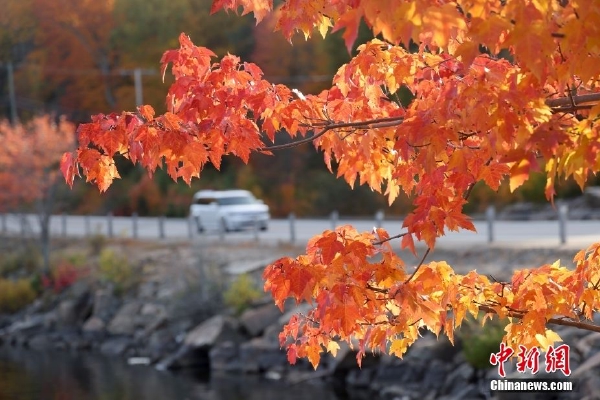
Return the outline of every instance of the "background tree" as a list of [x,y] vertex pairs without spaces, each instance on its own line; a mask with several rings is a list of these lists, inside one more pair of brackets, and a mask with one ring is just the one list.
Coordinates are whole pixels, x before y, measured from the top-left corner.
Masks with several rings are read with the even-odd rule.
[[[416,1],[342,1],[302,0],[283,3],[276,13],[276,26],[288,40],[299,30],[306,36],[341,29],[348,49],[352,48],[362,19],[378,37],[359,47],[358,53],[334,75],[331,87],[317,95],[306,95],[282,85],[269,84],[257,66],[227,54],[218,63],[209,49],[195,46],[185,34],[180,35],[180,48],[163,54],[163,71],[170,65],[175,80],[167,96],[168,112],[157,116],[151,106],[141,106],[137,112],[94,116],[93,123],[81,125],[79,150],[64,155],[61,168],[69,184],[81,171],[103,191],[118,177],[113,157],[119,154],[153,171],[163,164],[171,177],[190,183],[209,161],[218,168],[224,154],[234,155],[247,163],[252,152],[269,153],[310,142],[323,152],[326,165],[351,185],[365,184],[394,202],[401,190],[414,198],[412,211],[392,236],[382,229],[361,234],[348,225],[310,239],[305,256],[279,259],[265,270],[266,287],[281,308],[286,298],[311,302],[314,307],[306,316],[293,316],[280,337],[291,363],[304,356],[316,367],[323,351],[337,352],[339,341],[359,340],[359,361],[367,348],[402,356],[424,328],[451,338],[469,312],[476,318],[481,310],[509,319],[504,340],[511,348],[541,346],[544,350],[561,338],[546,325],[559,324],[600,331],[591,321],[600,304],[600,243],[576,255],[576,270],[568,270],[557,263],[515,273],[510,282],[495,282],[474,272],[459,276],[446,262],[425,262],[437,239],[447,231],[475,228],[463,209],[476,182],[483,182],[495,191],[506,177],[512,191],[522,185],[534,170],[546,172],[545,195],[552,202],[557,178],[572,177],[581,186],[600,169],[598,116],[600,112],[600,44],[597,40],[600,27],[600,3],[586,1],[522,0]],[[217,0],[212,8],[254,13],[258,23],[273,11],[271,1]],[[410,270],[389,244],[396,239],[416,254],[416,240],[427,246],[420,263]],[[280,133],[293,137],[294,143],[272,144]]]
[[40,116],[25,124],[10,125],[6,120],[0,121],[0,137],[3,147],[0,157],[0,212],[14,211],[21,212],[34,212],[37,216],[40,228],[40,243],[44,260],[45,270],[49,268],[50,238],[49,232],[51,215],[55,208],[55,203],[58,187],[64,186],[58,168],[61,157],[64,152],[72,149],[75,144],[75,126],[63,119],[57,122],[48,116]]

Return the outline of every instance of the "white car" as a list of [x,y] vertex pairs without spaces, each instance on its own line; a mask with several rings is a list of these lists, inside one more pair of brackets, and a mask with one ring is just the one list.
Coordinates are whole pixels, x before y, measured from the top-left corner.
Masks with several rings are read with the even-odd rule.
[[221,191],[207,190],[203,190],[194,194],[193,198],[193,202],[190,208],[190,214],[195,221],[198,232],[202,232],[206,230],[221,230],[225,232],[239,230],[246,228],[252,228],[255,224],[261,230],[266,230],[270,216],[268,206],[261,200],[256,199],[251,192],[244,190],[227,190]]

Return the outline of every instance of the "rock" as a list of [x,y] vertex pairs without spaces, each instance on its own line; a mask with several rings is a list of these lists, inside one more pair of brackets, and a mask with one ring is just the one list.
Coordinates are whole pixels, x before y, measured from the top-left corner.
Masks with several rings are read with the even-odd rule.
[[597,371],[589,371],[584,374],[582,373],[577,380],[575,386],[578,391],[578,395],[580,399],[595,400],[600,399],[600,378]]
[[159,360],[163,358],[168,354],[176,351],[179,346],[175,341],[173,334],[169,329],[159,329],[150,334],[147,339],[144,354],[154,360]]
[[32,349],[37,350],[47,350],[53,347],[53,343],[52,339],[47,336],[49,334],[41,333],[34,336],[29,340],[27,345]]
[[285,350],[279,348],[279,345],[275,345],[270,341],[260,337],[252,340],[241,345],[239,351],[239,358],[242,371],[249,372],[264,372],[268,370],[282,370],[288,367],[289,364]]
[[151,299],[155,298],[158,288],[158,282],[154,281],[148,281],[148,282],[141,283],[138,289],[138,295],[137,297],[141,299]]
[[56,309],[56,323],[60,325],[69,326],[74,326],[79,324],[91,314],[93,306],[90,294],[89,284],[83,281],[79,281],[69,288],[67,294],[68,298],[61,301]]
[[407,387],[403,385],[391,384],[381,389],[378,393],[380,399],[385,400],[420,400],[425,398],[424,393],[417,389]]
[[178,351],[167,356],[160,361],[155,367],[159,370],[172,370],[192,368],[206,370],[210,370],[210,361],[208,349],[207,347],[203,347],[195,348],[189,345],[184,345],[180,347]]
[[210,369],[210,359],[209,352],[211,348],[225,342],[230,342],[235,344],[239,343],[243,340],[243,336],[237,330],[238,326],[236,321],[228,317],[217,315],[205,321],[196,327],[185,336],[183,343],[176,352],[165,357],[158,363],[157,369],[166,369],[197,368]]
[[124,337],[118,337],[112,338],[106,341],[100,346],[100,350],[103,354],[111,356],[119,356],[124,354],[131,344],[131,339]]
[[391,385],[410,385],[422,382],[427,368],[428,359],[418,360],[412,360],[404,359],[393,365],[381,365],[374,377],[371,385],[371,389],[378,392],[384,388]]
[[453,395],[457,396],[458,394],[463,392],[465,387],[470,381],[474,376],[475,372],[473,367],[469,364],[465,362],[465,363],[460,364],[449,373],[445,379],[444,385],[442,389],[442,393]]
[[462,351],[462,345],[459,339],[457,338],[453,346],[446,336],[441,335],[437,339],[434,334],[427,333],[413,344],[409,349],[404,359],[416,359],[420,360],[425,359],[435,359],[447,362],[452,362],[455,357]]
[[92,315],[96,317],[101,318],[104,322],[108,322],[116,312],[118,308],[119,304],[119,300],[114,296],[112,290],[108,289],[99,289],[94,292],[93,300],[93,304]]
[[131,302],[123,305],[119,310],[115,316],[110,322],[108,326],[108,332],[114,335],[133,335],[136,328],[136,318],[141,308],[141,304],[137,302]]
[[462,384],[456,392],[449,395],[441,396],[437,398],[440,400],[478,400],[482,398],[489,398],[488,396],[484,396],[480,391],[475,384]]
[[78,322],[77,319],[76,301],[71,299],[67,299],[60,302],[57,308],[57,323],[62,325],[73,326]]
[[46,316],[43,314],[37,314],[26,317],[25,319],[16,321],[6,328],[5,332],[9,334],[22,333],[30,332],[43,326],[46,320]]
[[374,375],[377,371],[373,368],[362,368],[360,369],[353,369],[348,372],[345,379],[345,383],[352,388],[368,388],[370,385]]
[[424,377],[421,385],[429,390],[434,390],[437,392],[441,391],[445,383],[446,378],[452,370],[452,365],[444,362],[437,359],[433,359],[428,365],[425,371]]
[[241,364],[239,358],[239,348],[238,344],[230,341],[226,341],[218,344],[209,350],[210,364],[211,370],[233,371],[237,371],[241,370]]
[[105,322],[100,318],[95,316],[91,316],[85,323],[81,329],[85,332],[100,332],[105,330],[106,326]]
[[[356,357],[357,351],[353,349],[345,342],[338,343],[340,347],[335,357],[330,353],[323,354],[320,368],[325,368],[331,373],[337,376],[342,376],[353,370],[357,369],[358,365]],[[367,352],[361,363],[361,368],[370,368],[378,365],[380,360],[380,356]]]
[[245,311],[240,318],[241,325],[250,336],[255,337],[261,334],[269,326],[278,321],[282,314],[278,307],[273,304],[267,304],[256,308],[250,309]]
[[585,360],[577,369],[573,371],[570,377],[574,379],[584,375],[587,372],[594,369],[600,365],[600,353],[597,353]]
[[194,348],[211,347],[221,342],[228,341],[232,341],[238,343],[243,339],[243,336],[239,334],[236,321],[228,317],[217,315],[203,322],[186,335],[184,342],[185,345]]

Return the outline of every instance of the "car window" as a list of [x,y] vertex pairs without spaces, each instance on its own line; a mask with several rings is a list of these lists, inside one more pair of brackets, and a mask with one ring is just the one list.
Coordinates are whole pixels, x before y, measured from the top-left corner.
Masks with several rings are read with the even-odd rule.
[[235,197],[225,197],[217,199],[218,204],[221,205],[227,206],[228,205],[236,205],[253,204],[257,202],[254,198],[247,196],[237,196]]
[[196,204],[201,205],[208,205],[217,201],[213,198],[205,197],[201,197],[203,198],[199,198],[196,200]]

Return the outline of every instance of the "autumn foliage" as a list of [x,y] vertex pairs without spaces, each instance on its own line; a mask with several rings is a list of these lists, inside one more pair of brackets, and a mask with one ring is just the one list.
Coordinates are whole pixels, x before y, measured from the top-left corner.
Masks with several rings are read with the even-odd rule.
[[[574,272],[556,264],[515,273],[511,282],[494,282],[475,272],[459,276],[444,262],[425,262],[438,237],[450,230],[475,229],[463,208],[475,183],[482,181],[496,191],[503,180],[509,178],[511,191],[523,184],[534,170],[547,172],[546,197],[552,202],[556,180],[571,176],[582,186],[599,168],[600,3],[588,1],[524,0],[414,1],[298,0],[285,2],[277,11],[267,0],[215,0],[212,8],[254,13],[257,21],[274,12],[275,26],[289,40],[297,30],[308,36],[341,30],[349,50],[354,43],[361,20],[379,37],[359,47],[357,54],[337,71],[330,88],[316,95],[306,95],[283,85],[274,85],[264,80],[260,68],[229,54],[217,62],[209,49],[195,46],[185,34],[180,35],[180,49],[167,51],[162,58],[163,74],[170,65],[174,79],[167,96],[168,112],[158,116],[150,106],[141,106],[137,112],[94,116],[92,122],[79,127],[79,149],[64,155],[61,167],[68,183],[82,173],[104,191],[118,175],[113,158],[117,153],[153,171],[164,164],[171,177],[189,182],[210,162],[218,168],[224,155],[234,155],[247,162],[253,152],[272,153],[279,149],[310,142],[323,153],[326,165],[351,185],[364,183],[394,201],[401,190],[414,197],[414,208],[393,236],[382,230],[362,234],[347,226],[325,232],[309,241],[305,256],[279,259],[265,270],[266,287],[280,307],[288,297],[315,305],[307,315],[293,317],[281,335],[281,344],[287,346],[289,362],[306,356],[316,368],[323,350],[335,353],[340,341],[359,340],[359,360],[366,350],[381,350],[401,357],[423,329],[452,336],[467,314],[510,317],[504,342],[515,349],[520,345],[547,347],[561,338],[547,326],[553,323],[600,331],[588,321],[600,307],[600,244],[578,253]],[[409,269],[389,245],[395,239],[415,253],[415,241],[423,241],[428,249],[418,267]],[[274,144],[279,135],[289,135],[296,140],[287,146]]]
[[0,138],[3,148],[0,154],[0,210],[5,212],[18,210],[23,211],[23,207],[32,205],[37,208],[52,196],[51,192],[60,179],[60,172],[57,168],[63,153],[72,149],[75,142],[75,127],[65,120],[55,121],[49,116],[39,116],[25,124],[17,124],[13,126],[7,121],[0,121]]

